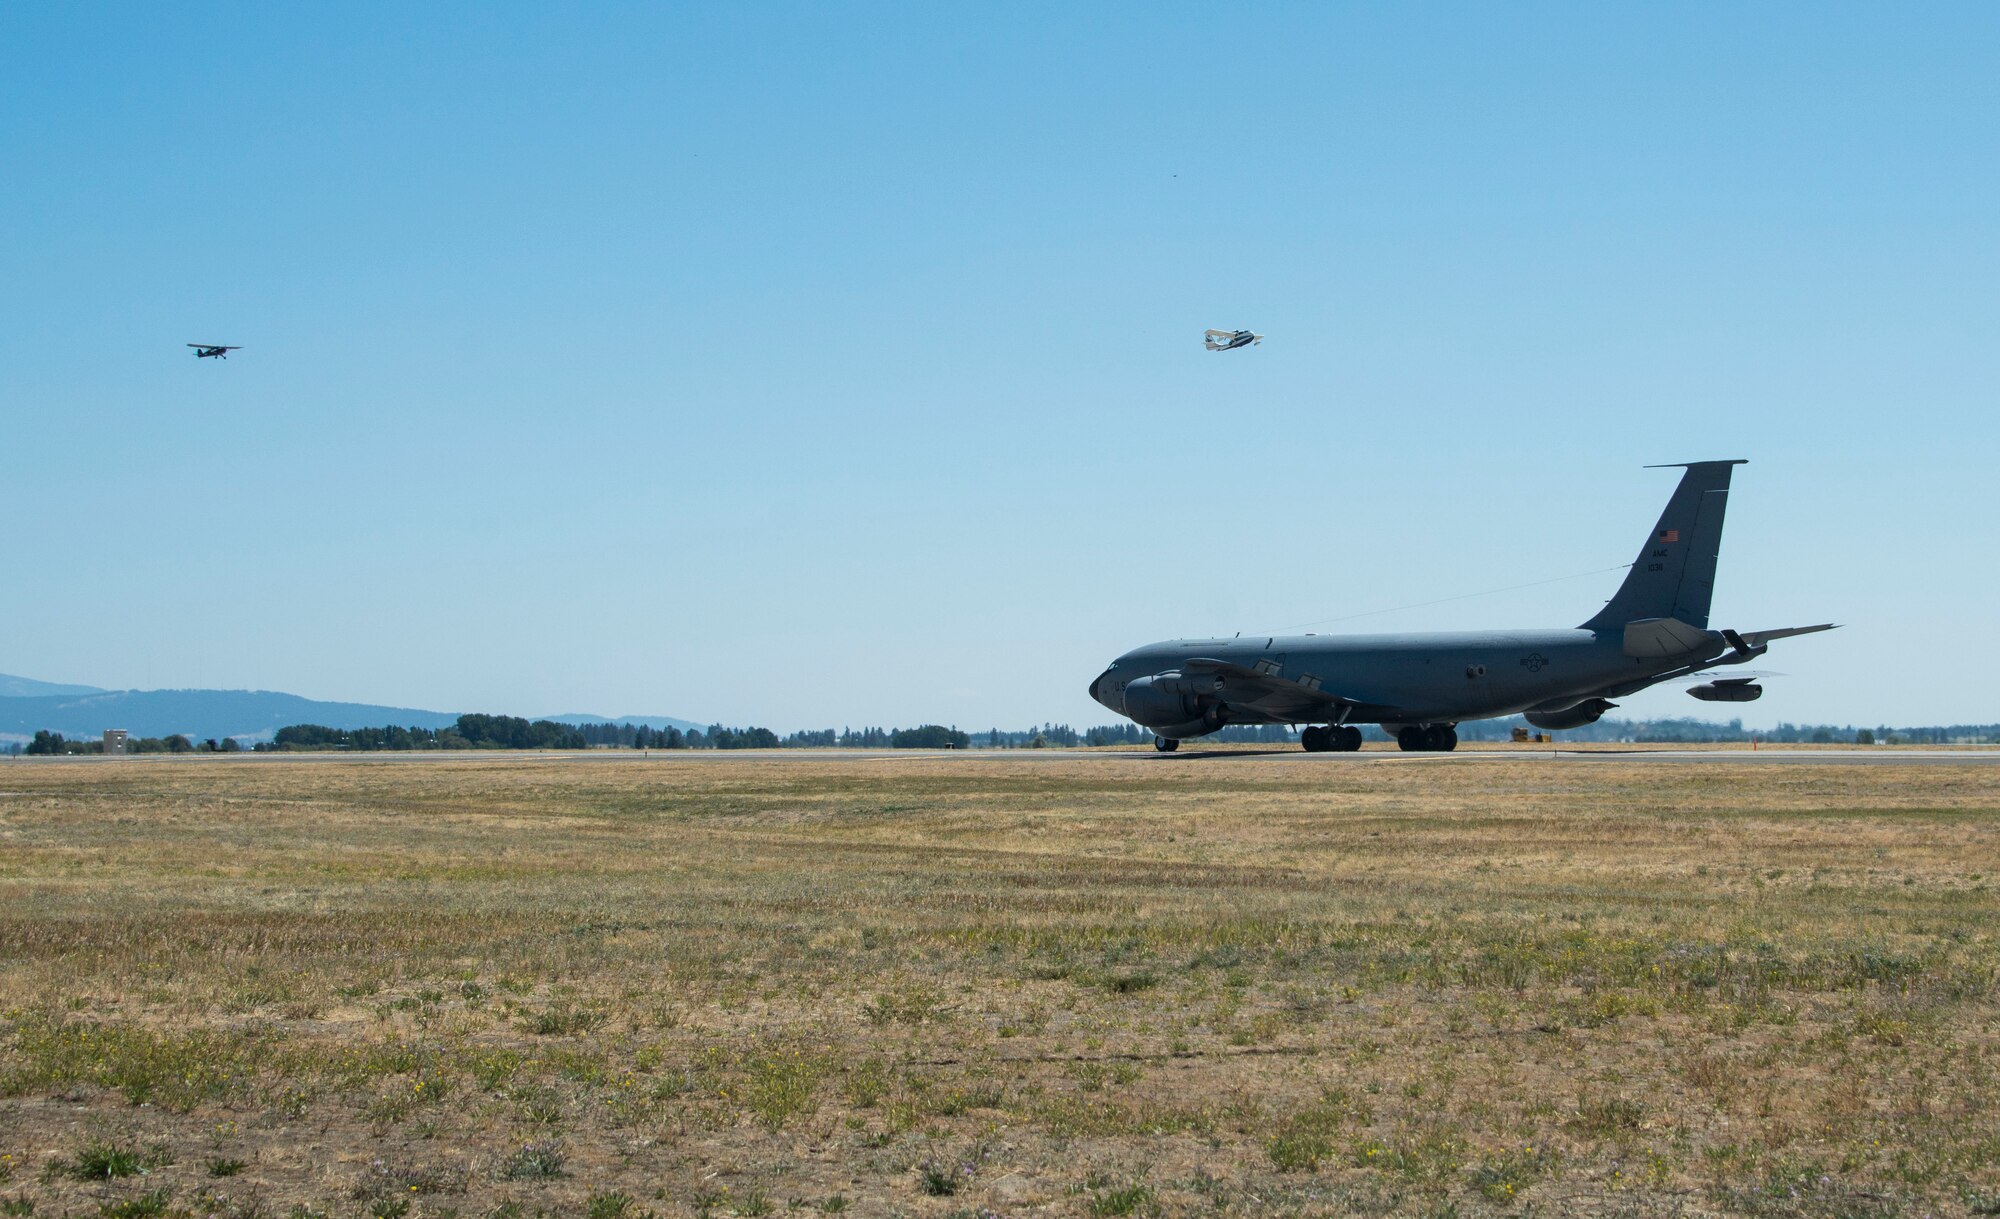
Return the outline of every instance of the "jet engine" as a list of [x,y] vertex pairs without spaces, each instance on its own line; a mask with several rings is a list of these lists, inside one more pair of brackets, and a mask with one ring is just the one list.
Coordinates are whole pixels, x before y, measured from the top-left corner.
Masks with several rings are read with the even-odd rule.
[[1604,713],[1618,705],[1602,698],[1590,698],[1569,707],[1555,710],[1529,710],[1524,717],[1534,727],[1549,730],[1573,729],[1596,722]]
[[1178,739],[1202,735],[1217,730],[1227,722],[1227,708],[1211,695],[1217,684],[1213,678],[1192,678],[1168,675],[1156,675],[1127,682],[1123,692],[1124,712],[1128,717],[1164,737]]
[[1708,683],[1691,687],[1686,692],[1691,696],[1701,701],[1746,702],[1755,701],[1761,697],[1764,688],[1752,678],[1736,678],[1732,679],[1721,679]]

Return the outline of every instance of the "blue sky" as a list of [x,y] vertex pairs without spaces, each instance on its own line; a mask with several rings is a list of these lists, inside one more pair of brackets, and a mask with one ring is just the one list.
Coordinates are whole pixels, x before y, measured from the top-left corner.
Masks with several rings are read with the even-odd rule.
[[[1990,6],[1262,5],[132,6],[0,9],[0,509],[13,526],[0,599],[0,671],[115,687],[222,686],[459,710],[645,712],[768,724],[1103,722],[1082,691],[1111,655],[1147,640],[1336,618],[1627,562],[1673,483],[1643,463],[1744,456],[1722,558],[1715,622],[1750,629],[1838,619],[1847,629],[1773,650],[1784,678],[1746,720],[2000,720],[1993,650],[2000,242],[2000,10]],[[1568,625],[1589,615],[1618,579],[1609,574],[1345,621],[1326,630]],[[1215,356],[1199,344],[1203,327],[1255,327],[1264,346]],[[1628,701],[1637,713],[1715,713],[1666,690]],[[184,341],[243,343],[228,364],[190,359]]]

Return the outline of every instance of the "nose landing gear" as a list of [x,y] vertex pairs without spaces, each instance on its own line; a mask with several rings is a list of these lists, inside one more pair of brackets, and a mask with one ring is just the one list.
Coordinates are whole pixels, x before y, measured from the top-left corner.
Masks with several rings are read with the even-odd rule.
[[1176,751],[1181,743],[1178,739],[1156,736],[1153,747],[1158,751],[1164,753]]

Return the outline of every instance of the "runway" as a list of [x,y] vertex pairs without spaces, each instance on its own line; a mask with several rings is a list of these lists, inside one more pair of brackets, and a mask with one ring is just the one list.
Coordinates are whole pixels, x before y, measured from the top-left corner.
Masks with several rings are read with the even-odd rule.
[[[2000,749],[1875,750],[1859,749],[1826,750],[1778,749],[1655,750],[1637,746],[1627,749],[1564,750],[1546,749],[1514,751],[1480,750],[1446,753],[1411,753],[1297,754],[1298,761],[1400,764],[1461,764],[1526,762],[1574,762],[1599,765],[1626,763],[1834,765],[1897,765],[2000,764]],[[1292,758],[1290,753],[1233,753],[1226,756]],[[1156,755],[1161,761],[1202,757],[1201,753]]]
[[[1371,752],[1310,754],[1302,751],[1231,750],[1223,748],[1188,750],[1184,745],[1183,751],[1170,754],[1127,753],[1111,755],[1164,764],[1218,759],[1279,761],[1306,764],[1386,765],[1569,762],[1603,765],[1624,763],[1830,765],[2000,765],[2000,748],[1909,750],[1881,749],[1767,749],[1659,750],[1636,746],[1626,748],[1571,750],[1545,748],[1516,750],[1478,749],[1440,753]],[[1071,756],[1107,756],[1099,751],[1073,751]]]
[[1310,753],[1300,750],[1189,745],[1167,755],[1150,750],[1063,748],[1039,749],[905,750],[883,749],[657,750],[648,752],[608,749],[547,751],[449,750],[378,752],[289,752],[214,754],[79,755],[59,757],[17,757],[0,765],[117,765],[156,762],[184,765],[349,764],[405,764],[561,762],[574,764],[670,762],[699,763],[743,762],[848,764],[881,762],[972,761],[1024,764],[1088,760],[1111,766],[1163,766],[1262,763],[1311,766],[1528,764],[1533,763],[1720,765],[1855,765],[1882,766],[2000,765],[2000,747],[1706,748],[1659,749],[1640,745],[1570,749],[1539,747],[1472,747],[1449,753],[1413,753],[1374,749],[1351,753]]

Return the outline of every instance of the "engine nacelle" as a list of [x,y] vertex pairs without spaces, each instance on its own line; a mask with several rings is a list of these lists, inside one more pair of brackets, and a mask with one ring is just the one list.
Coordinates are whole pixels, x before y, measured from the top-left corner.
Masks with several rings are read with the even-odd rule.
[[1177,739],[1203,735],[1218,729],[1227,722],[1227,708],[1211,695],[1218,685],[1212,677],[1192,678],[1160,675],[1133,680],[1124,686],[1123,709],[1127,716],[1162,736]]
[[1533,726],[1547,730],[1561,730],[1582,727],[1596,722],[1605,712],[1618,705],[1602,698],[1590,698],[1569,707],[1557,710],[1532,710],[1525,713],[1524,718]]
[[1690,696],[1702,701],[1745,702],[1755,701],[1761,697],[1763,689],[1754,679],[1746,678],[1720,680],[1692,687],[1686,691]]

